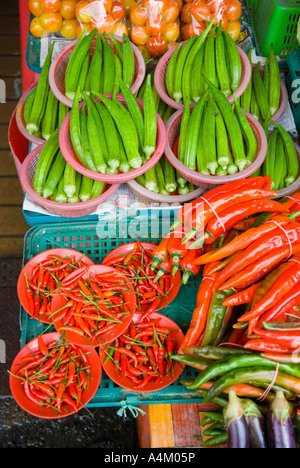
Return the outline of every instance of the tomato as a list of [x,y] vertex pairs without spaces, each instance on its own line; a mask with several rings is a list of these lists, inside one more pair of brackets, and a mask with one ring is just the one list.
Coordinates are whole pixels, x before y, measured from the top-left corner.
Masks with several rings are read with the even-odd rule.
[[63,37],[71,39],[75,39],[77,36],[77,30],[78,20],[76,19],[65,19],[60,30],[60,34],[61,33]]
[[121,21],[125,18],[126,14],[125,7],[122,1],[120,0],[114,0],[111,8],[109,12],[109,14],[113,17],[115,21]]
[[56,12],[57,13],[44,13],[40,18],[42,26],[48,31],[52,33],[56,33],[57,32],[61,29],[63,22],[63,20],[60,14]]
[[202,22],[208,20],[211,14],[211,12],[207,5],[207,2],[204,0],[199,0],[201,1],[196,1],[191,4],[191,8],[190,13],[191,11],[191,16],[197,20],[195,21]]
[[80,38],[82,35],[85,29],[86,26],[87,28],[87,34],[89,34],[93,31],[92,30],[91,24],[80,23],[77,27],[77,38]]
[[163,32],[164,25],[163,22],[162,18],[158,17],[157,19],[151,19],[148,18],[146,22],[146,28],[149,35],[150,36],[160,36]]
[[76,16],[78,20],[82,23],[89,23],[91,22],[93,18],[93,14],[91,10],[89,2],[86,0],[82,0],[77,3],[76,8]]
[[147,45],[146,44],[150,37],[148,32],[145,26],[139,26],[137,25],[133,27],[131,31],[131,38],[134,43],[135,44],[141,46]]
[[163,35],[167,42],[176,42],[180,34],[180,30],[178,24],[176,23],[168,23],[170,24],[166,24],[163,33]]
[[191,3],[186,3],[183,7],[181,11],[180,17],[182,22],[187,23],[188,23],[192,22],[191,9]]
[[104,18],[93,18],[91,22],[92,29],[98,29],[99,33],[101,34],[105,32],[108,33],[112,34],[114,33],[115,21],[111,15],[107,14]]
[[203,22],[199,22],[193,21],[192,22],[184,26],[188,26],[187,27],[186,31],[184,31],[184,34],[188,36],[188,38],[190,38],[194,36],[198,36],[202,34],[206,28],[207,25]]
[[40,4],[40,0],[29,0],[28,2],[28,6],[31,13],[36,17],[40,17],[43,13],[44,12],[42,9]]
[[30,31],[33,36],[40,38],[46,36],[50,34],[42,25],[39,17],[34,17],[36,18],[33,18],[30,24]]
[[132,22],[134,25],[143,26],[145,25],[148,17],[147,10],[143,5],[142,5],[137,4],[133,6],[130,11],[130,18]]
[[63,19],[70,20],[75,18],[76,16],[76,0],[61,0],[61,6],[59,12],[61,15]]
[[241,23],[238,21],[233,21],[228,23],[227,31],[233,39],[235,41],[237,40],[240,34],[241,30]]
[[114,28],[113,33],[114,35],[122,37],[124,33],[125,34],[128,36],[128,30],[125,24],[121,22],[117,22],[114,24]]
[[226,14],[227,13],[224,13],[221,15],[217,13],[218,14],[212,13],[211,14],[209,20],[211,21],[214,17],[215,19],[214,23],[217,24],[219,24],[221,20],[222,21],[222,25],[224,29],[227,29],[228,23],[228,18]]
[[180,11],[178,5],[173,1],[171,0],[166,2],[164,11],[162,15],[163,17],[164,22],[169,23],[174,23],[177,19],[179,16]]
[[207,6],[209,7],[212,12],[216,13],[218,12],[223,13],[226,9],[230,1],[231,0],[208,0],[207,2]]
[[236,21],[241,17],[242,13],[242,7],[239,1],[235,0],[231,0],[233,1],[230,1],[226,11],[227,16],[229,21],[231,22]]
[[59,0],[40,0],[40,5],[44,13],[55,13],[59,11],[61,5],[61,1]]
[[158,36],[156,37],[150,37],[147,42],[146,46],[152,58],[153,57],[159,57],[163,55],[167,50],[167,42],[163,36]]

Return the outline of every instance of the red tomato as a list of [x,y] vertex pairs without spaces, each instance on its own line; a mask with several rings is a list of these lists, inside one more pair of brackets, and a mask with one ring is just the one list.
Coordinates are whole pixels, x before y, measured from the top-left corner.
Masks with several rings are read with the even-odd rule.
[[207,5],[207,2],[204,0],[198,0],[200,1],[196,1],[191,4],[191,10],[190,10],[192,17],[196,19],[196,21],[201,22],[202,22],[209,19],[211,14],[211,12]]
[[186,3],[183,7],[181,11],[181,19],[184,23],[188,23],[192,22],[191,9],[192,4],[190,3]]
[[235,42],[238,38],[240,34],[241,30],[241,23],[238,21],[233,21],[228,23],[227,31],[230,35]]
[[176,23],[168,23],[170,24],[166,24],[163,33],[163,35],[167,42],[176,42],[180,34],[180,30],[178,24]]
[[40,4],[40,0],[29,0],[28,2],[28,6],[30,11],[35,17],[39,17],[44,13],[43,9],[42,9]]
[[180,11],[178,6],[174,1],[170,0],[171,1],[167,1],[166,4],[165,9],[163,13],[163,18],[164,22],[169,23],[174,23],[177,19],[179,16]]
[[128,36],[128,30],[126,26],[123,22],[116,22],[114,25],[114,27],[113,34],[117,36],[122,37],[124,33],[125,34]]
[[60,30],[60,32],[64,38],[65,37],[71,39],[75,39],[77,36],[77,27],[78,23],[77,19],[65,19]]
[[48,31],[51,33],[55,33],[59,31],[61,29],[63,22],[63,20],[60,14],[56,12],[57,13],[44,13],[40,18],[42,26]]
[[118,0],[114,0],[111,8],[109,12],[109,14],[113,17],[115,21],[121,21],[125,18],[126,14],[125,7],[122,1]]
[[226,11],[227,16],[229,21],[231,22],[236,21],[241,17],[242,13],[242,7],[239,1],[235,0],[231,0],[233,1],[230,1]]
[[60,0],[40,0],[40,5],[42,9],[45,13],[54,13],[59,11],[61,4]]
[[164,26],[163,21],[161,17],[156,18],[158,19],[154,19],[148,18],[146,22],[146,28],[149,35],[154,37],[156,36],[160,36],[163,32]]
[[167,50],[167,42],[163,36],[158,36],[156,37],[150,37],[147,42],[146,46],[149,52],[152,57],[158,57],[163,55]]
[[135,44],[141,46],[147,45],[146,44],[150,37],[148,32],[145,26],[140,26],[136,25],[138,26],[134,26],[131,31],[131,38],[134,43]]
[[40,19],[41,18],[36,17],[34,18],[33,18],[30,24],[30,31],[33,36],[40,38],[46,36],[50,34],[42,25]]
[[147,10],[143,5],[142,5],[137,4],[133,6],[130,11],[130,17],[131,21],[134,25],[143,26],[145,25],[148,17]]
[[61,0],[61,6],[59,12],[61,15],[63,19],[70,20],[75,18],[76,14],[76,0]]
[[93,14],[91,10],[89,2],[86,0],[82,0],[77,3],[76,8],[76,16],[78,20],[82,23],[89,23],[91,22],[93,18]]

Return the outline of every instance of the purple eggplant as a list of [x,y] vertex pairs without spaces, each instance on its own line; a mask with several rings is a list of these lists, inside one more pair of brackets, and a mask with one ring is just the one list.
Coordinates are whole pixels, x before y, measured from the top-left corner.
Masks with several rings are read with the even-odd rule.
[[247,399],[243,399],[242,402],[245,417],[249,432],[249,440],[250,448],[268,448],[268,441],[266,423],[265,419],[260,410],[258,406],[254,401]]
[[228,436],[228,442],[227,444],[228,448],[250,448],[249,432],[247,424],[244,413],[243,407],[240,399],[236,395],[234,391],[230,389],[228,394],[229,398],[228,403],[224,409],[224,419],[227,432]]
[[274,399],[271,405],[268,416],[268,423],[269,445],[270,448],[297,448],[296,438],[294,432],[290,410],[290,406],[283,392],[281,391],[277,391]]

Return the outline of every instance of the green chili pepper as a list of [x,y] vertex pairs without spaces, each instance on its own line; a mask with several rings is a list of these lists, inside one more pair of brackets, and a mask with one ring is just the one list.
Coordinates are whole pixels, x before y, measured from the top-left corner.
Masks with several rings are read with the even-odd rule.
[[243,349],[238,349],[228,348],[220,346],[191,346],[183,348],[183,353],[187,354],[187,355],[196,357],[209,359],[214,360],[219,360],[227,356],[238,355],[244,354],[253,355],[253,351]]
[[215,436],[210,438],[205,441],[203,441],[203,446],[205,447],[221,445],[226,444],[228,439],[227,432],[228,431],[224,431],[221,435]]

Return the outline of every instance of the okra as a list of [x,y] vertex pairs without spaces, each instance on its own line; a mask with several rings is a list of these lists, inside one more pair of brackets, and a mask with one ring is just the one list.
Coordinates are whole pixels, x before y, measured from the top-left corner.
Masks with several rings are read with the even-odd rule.
[[[191,91],[191,80],[194,73],[194,69],[195,61],[197,56],[200,52],[205,43],[205,41],[209,42],[212,35],[212,40],[214,44],[214,34],[215,28],[213,25],[215,20],[213,19],[202,34],[200,35],[192,46],[189,52],[184,65],[182,77],[182,90],[183,100],[189,100],[189,102],[192,102]],[[215,64],[214,55],[211,60]],[[208,36],[211,31],[210,37]]]
[[173,96],[174,84],[174,78],[175,70],[178,58],[179,55],[182,47],[182,43],[179,43],[172,55],[168,64],[166,75],[166,80],[165,82],[167,91],[169,96],[171,97]]
[[[205,51],[204,60],[203,73],[204,77],[205,77],[217,87],[218,87],[218,81],[216,71],[215,48],[215,41],[214,36],[216,28],[214,25],[212,32],[207,39],[205,46]],[[205,84],[204,88],[207,89],[207,84]]]
[[274,180],[274,190],[277,191],[282,189],[286,186],[285,181],[288,171],[286,154],[285,153],[285,149],[283,140],[281,136],[280,135],[277,141],[277,142],[275,158],[276,164],[276,171],[274,171],[273,182]]
[[228,140],[228,136],[224,120],[220,111],[216,103],[215,103],[215,110],[216,132],[217,158],[218,163],[225,171],[230,164],[231,156]]
[[66,203],[68,202],[68,198],[64,190],[64,177],[61,177],[61,178],[57,187],[56,193],[55,194],[54,201],[62,203]]
[[68,203],[79,203],[80,201],[79,195],[80,193],[81,186],[82,176],[80,173],[76,172],[76,190],[72,197],[68,198]]
[[260,121],[260,110],[257,102],[256,95],[253,88],[253,90],[251,98],[251,102],[250,109],[251,113],[256,120]]
[[83,202],[87,201],[91,199],[91,193],[93,185],[93,179],[83,175],[81,180],[81,184],[79,194],[79,199]]
[[237,100],[235,100],[235,108],[237,117],[246,143],[247,149],[246,158],[248,163],[246,164],[250,165],[253,163],[257,154],[257,149],[258,147],[256,139],[251,126],[246,116],[240,106]]
[[[196,170],[197,149],[198,147],[199,131],[204,109],[208,93],[206,92],[198,102],[195,106],[191,114],[188,132],[187,135],[187,140],[184,165],[190,169]],[[215,122],[214,118],[212,122]]]
[[74,194],[76,190],[76,171],[71,165],[67,163],[65,167],[63,178],[63,183],[64,181],[63,188],[65,193],[68,198],[72,197]]
[[103,57],[102,55],[103,51],[102,42],[99,33],[97,33],[97,36],[95,48],[93,56],[90,67],[90,92],[92,93],[96,92],[96,93],[101,91],[102,65],[103,67]]
[[34,134],[39,131],[42,120],[44,113],[44,106],[47,100],[48,93],[50,88],[48,76],[51,63],[54,46],[54,41],[49,50],[40,75],[37,86],[36,90],[35,97],[31,111],[29,121],[26,126],[27,129],[30,134]]
[[130,165],[128,161],[126,153],[124,147],[123,142],[119,133],[118,134],[120,151],[119,154],[119,162],[120,160],[119,170],[123,173],[128,173],[130,170]]
[[[275,162],[276,148],[277,142],[278,130],[275,128],[271,134],[268,140],[268,148],[266,157],[265,161],[263,165],[263,175],[265,176],[269,176],[272,182],[271,189],[275,191],[275,179],[274,181],[275,173]],[[277,162],[276,165],[277,167]]]
[[81,92],[80,87],[78,87],[74,99],[73,105],[71,110],[70,119],[70,135],[73,148],[79,160],[83,166],[87,168],[88,166],[85,155],[82,143],[81,125],[80,118],[79,99]]
[[299,164],[296,150],[292,139],[290,135],[281,125],[276,122],[273,122],[277,128],[283,140],[286,153],[288,166],[287,175],[285,181],[286,186],[290,185],[298,178],[299,174]]
[[215,41],[215,47],[216,67],[216,71],[220,89],[227,98],[232,94],[231,89],[230,83],[230,79],[226,62],[225,48],[224,39],[222,32],[222,26],[220,21],[219,27],[218,25],[217,33]]
[[269,99],[270,111],[272,116],[278,111],[280,102],[281,85],[280,82],[280,72],[279,65],[275,56],[273,44],[272,43],[270,48],[269,63],[269,72],[270,76],[269,95]]
[[122,44],[110,33],[108,33],[108,36],[112,43],[115,48],[115,50],[122,64],[123,56]]
[[36,168],[35,174],[33,180],[33,188],[38,194],[42,195],[43,190],[45,182],[47,178],[49,170],[54,159],[59,150],[59,130],[57,129],[51,136],[42,149],[40,154]]
[[66,161],[63,156],[60,150],[58,152],[49,172],[47,179],[43,188],[43,197],[47,199],[48,198],[52,196],[64,172],[66,164]]
[[180,128],[179,142],[178,147],[178,160],[183,164],[184,164],[187,145],[187,139],[190,122],[191,114],[190,107],[188,102],[185,102]]
[[91,192],[91,199],[97,198],[97,197],[101,196],[105,189],[106,188],[106,184],[103,182],[99,182],[101,181],[94,180]]
[[217,159],[216,138],[216,130],[215,107],[214,99],[210,99],[207,105],[203,118],[203,134],[204,136],[203,141],[204,149],[206,157],[206,166],[209,171],[212,175],[215,175],[218,165]]
[[243,138],[241,129],[239,123],[235,114],[228,100],[220,90],[211,83],[205,78],[212,92],[224,119],[231,146],[233,157],[234,162],[238,167],[241,172],[246,167],[247,163],[246,158]]
[[139,105],[134,97],[131,92],[122,80],[120,82],[120,87],[129,111],[136,128],[140,147],[140,150],[142,150],[144,143],[144,119],[143,114]]
[[180,53],[176,64],[174,76],[173,91],[173,99],[177,102],[181,102],[183,97],[182,90],[182,85],[183,71],[186,60],[190,50],[196,41],[198,36],[194,36],[187,41],[183,46]]
[[[77,57],[77,53],[81,47],[82,44],[85,40],[87,34],[88,26],[86,25],[82,34],[75,45],[69,58],[66,70],[65,77],[65,83],[66,97],[68,91],[70,87],[70,83],[71,77],[74,84],[73,70],[74,64]],[[80,70],[77,70],[77,75],[76,77],[78,81],[79,71]],[[77,86],[76,84],[75,91],[77,90]]]
[[46,140],[48,140],[52,133],[56,130],[57,126],[58,106],[58,101],[50,88],[49,92],[45,111],[44,115],[42,119],[41,128],[42,137]]
[[257,103],[263,120],[264,121],[268,119],[270,112],[269,104],[267,95],[263,82],[260,71],[260,63],[259,61],[253,72],[253,85]]
[[250,62],[251,66],[251,77],[248,85],[245,91],[241,96],[241,106],[245,111],[250,113],[251,111],[252,88],[252,49],[250,49],[248,53],[248,58]]
[[176,171],[174,167],[169,161],[165,155],[164,154],[161,161],[165,177],[165,184],[166,190],[170,193],[171,193],[175,192],[177,188],[176,175]]
[[103,155],[101,144],[99,140],[98,135],[97,124],[95,115],[97,111],[94,105],[89,97],[84,92],[84,97],[86,102],[88,111],[87,120],[87,128],[88,134],[89,144],[93,158],[96,169],[99,173],[105,174],[107,166],[106,162]]
[[34,89],[29,95],[26,100],[24,107],[24,111],[23,111],[25,126],[29,122],[30,116],[34,101],[37,89],[38,88],[34,88]]
[[231,90],[235,93],[240,86],[242,74],[242,65],[240,55],[237,47],[234,41],[227,31],[224,29],[222,31],[225,43],[225,50],[227,51],[228,63],[229,70],[231,81]]
[[130,126],[128,126],[128,122],[124,121],[123,115],[118,106],[103,95],[99,95],[102,101],[112,116],[115,122],[117,128],[121,136],[126,154],[131,168],[136,169],[141,167],[143,161],[141,156],[138,150],[138,146],[136,143],[136,137],[132,130]]
[[114,86],[115,80],[115,72],[116,74],[115,65],[115,56],[111,48],[104,35],[102,36],[103,52],[103,81],[102,94],[109,95],[113,93]]
[[89,74],[90,58],[90,51],[88,51],[85,56],[83,61],[79,76],[78,83],[82,92],[82,93],[80,96],[81,99],[83,99],[83,92],[86,88],[87,79]]
[[160,193],[163,195],[169,195],[169,193],[166,189],[166,184],[165,177],[162,165],[161,166],[161,161],[158,161],[154,167],[155,167],[156,178],[158,186],[159,192]]
[[87,168],[93,172],[97,172],[97,170],[93,156],[92,150],[90,144],[88,133],[88,121],[86,111],[87,106],[85,102],[81,109],[80,116],[81,131],[82,139],[82,144],[83,150],[87,164]]
[[123,65],[123,80],[126,86],[130,87],[131,88],[134,82],[135,70],[135,59],[132,47],[129,39],[127,35],[123,33],[122,41],[123,61],[122,59]]
[[58,128],[60,128],[64,120],[67,116],[70,110],[70,108],[68,107],[60,101],[59,103],[58,116]]
[[156,173],[155,166],[152,167],[152,168],[148,170],[145,174],[145,188],[150,191],[155,192],[157,192],[159,188],[158,185],[156,177]]
[[204,58],[205,46],[203,45],[195,60],[195,64],[191,78],[191,98],[193,102],[198,102],[204,92],[204,82],[202,74],[203,72],[203,64]]
[[146,86],[144,96],[144,136],[143,151],[145,156],[148,161],[154,153],[156,149],[157,129],[157,119],[156,112],[153,95],[151,81],[151,75],[148,75],[146,79]]
[[[203,131],[204,127],[202,124],[199,131],[199,138],[197,150],[197,169],[200,174],[209,175],[210,175],[210,171],[207,169],[206,162],[206,156],[204,148],[204,138]],[[204,113],[205,111],[207,109],[204,109]]]

